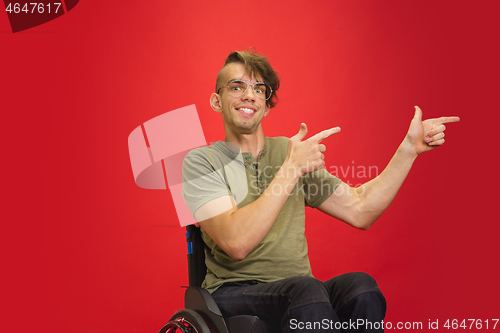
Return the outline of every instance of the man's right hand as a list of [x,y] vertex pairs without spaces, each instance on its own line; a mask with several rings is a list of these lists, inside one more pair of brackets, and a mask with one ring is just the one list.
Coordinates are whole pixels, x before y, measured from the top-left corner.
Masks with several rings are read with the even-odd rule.
[[320,142],[332,135],[340,132],[340,127],[333,128],[320,132],[306,140],[302,141],[307,134],[307,127],[305,123],[302,123],[299,132],[294,136],[289,139],[288,146],[288,151],[287,158],[284,164],[288,164],[300,177],[308,173],[316,171],[323,167],[325,163],[323,154],[326,149],[326,146]]
[[302,142],[307,133],[307,128],[305,124],[301,124],[301,128],[298,134],[289,139],[288,152],[286,160],[269,185],[258,199],[241,208],[237,207],[232,197],[228,196],[214,199],[198,209],[202,210],[213,205],[219,209],[223,204],[229,209],[223,213],[199,222],[205,231],[225,253],[235,260],[242,260],[257,246],[261,243],[273,225],[297,182],[299,177],[319,169],[324,165],[323,156],[326,147],[319,143],[329,136],[341,131],[338,127],[323,131]]

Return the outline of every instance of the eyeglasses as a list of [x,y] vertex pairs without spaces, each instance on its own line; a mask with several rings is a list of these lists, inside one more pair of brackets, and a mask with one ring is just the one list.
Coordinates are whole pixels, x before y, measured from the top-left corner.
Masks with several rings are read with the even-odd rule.
[[222,87],[217,90],[217,94],[219,94],[220,89],[227,88],[229,95],[236,98],[244,95],[247,91],[249,85],[252,86],[253,93],[259,98],[263,100],[268,100],[272,94],[272,90],[270,86],[262,82],[256,82],[252,84],[242,80],[232,80],[226,87]]

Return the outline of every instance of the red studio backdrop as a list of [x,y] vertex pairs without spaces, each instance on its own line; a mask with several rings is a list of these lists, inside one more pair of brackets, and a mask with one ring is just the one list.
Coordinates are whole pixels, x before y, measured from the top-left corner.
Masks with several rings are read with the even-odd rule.
[[185,230],[180,228],[169,190],[144,190],[134,183],[126,139],[137,126],[168,111],[195,103],[207,142],[224,138],[221,117],[209,107],[209,96],[214,90],[215,78],[229,52],[253,47],[266,56],[281,76],[280,101],[262,123],[267,136],[293,136],[305,121],[311,134],[339,125],[343,132],[325,140],[327,169],[354,185],[368,181],[383,170],[405,135],[417,104],[422,108],[424,118],[452,115],[461,116],[461,122],[447,125],[445,145],[419,157],[392,205],[369,231],[357,230],[308,208],[306,224],[313,274],[323,280],[345,272],[364,271],[375,277],[388,302],[386,321],[394,324],[421,322],[424,331],[437,320],[440,331],[448,331],[446,321],[469,319],[466,330],[491,329],[500,316],[498,191],[498,76],[498,25],[496,1],[369,0],[236,2],[232,1],[147,1],[85,0],[61,16],[40,25],[14,33],[7,12],[0,12],[2,148],[2,274],[3,332],[157,332],[171,315],[183,307],[183,285],[188,285]]

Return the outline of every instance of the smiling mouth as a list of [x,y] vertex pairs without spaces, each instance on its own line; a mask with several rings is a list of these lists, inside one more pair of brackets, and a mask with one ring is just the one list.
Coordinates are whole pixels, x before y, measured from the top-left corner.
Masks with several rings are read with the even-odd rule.
[[243,108],[237,108],[238,111],[241,111],[247,114],[253,114],[255,111],[254,110],[242,107]]

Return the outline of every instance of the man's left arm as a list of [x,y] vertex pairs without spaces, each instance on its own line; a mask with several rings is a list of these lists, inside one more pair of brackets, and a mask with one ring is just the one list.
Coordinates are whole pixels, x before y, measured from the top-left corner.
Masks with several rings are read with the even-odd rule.
[[321,211],[360,229],[367,230],[382,214],[388,207],[396,195],[409,172],[416,157],[422,153],[432,150],[444,143],[444,137],[445,123],[456,122],[461,120],[457,117],[441,117],[422,121],[422,110],[416,105],[415,115],[411,122],[408,133],[389,163],[380,175],[368,182],[356,188],[351,187],[342,182],[333,193],[321,204],[317,208]]

